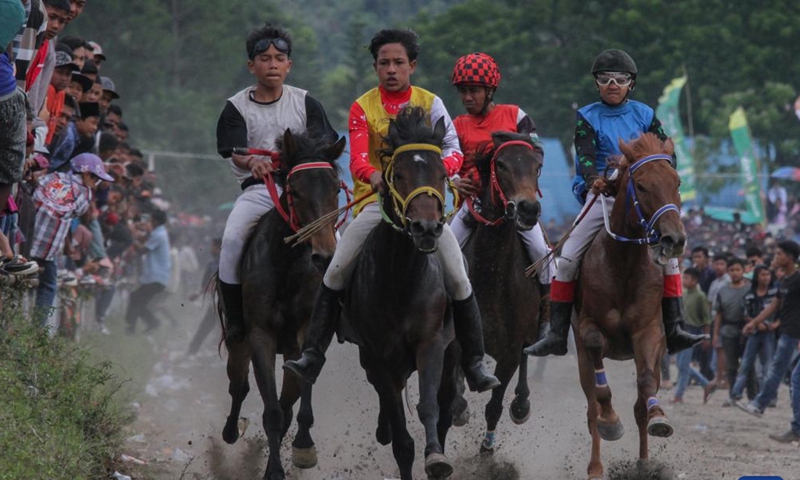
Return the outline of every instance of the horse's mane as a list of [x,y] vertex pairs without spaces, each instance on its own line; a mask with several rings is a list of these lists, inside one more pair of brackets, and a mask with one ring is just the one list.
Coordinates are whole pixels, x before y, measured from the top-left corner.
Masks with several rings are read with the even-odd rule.
[[284,152],[283,145],[283,136],[279,136],[276,140],[276,149],[281,152],[280,159],[281,169],[275,172],[275,176],[276,180],[279,184],[284,185],[287,174],[293,167],[303,163],[325,161],[331,164],[336,171],[337,177],[341,172],[341,168],[336,162],[337,158],[328,158],[327,150],[335,141],[332,142],[328,139],[317,136],[311,133],[296,134],[292,133],[294,143],[294,147],[291,153]]
[[655,133],[647,132],[635,139],[627,143],[628,147],[632,150],[634,158],[631,159],[624,155],[620,155],[608,160],[608,168],[605,172],[610,172],[614,167],[618,172],[617,179],[609,183],[611,192],[616,192],[620,183],[627,172],[630,165],[640,159],[653,154],[665,153],[664,143]]
[[442,139],[438,138],[431,123],[430,115],[422,107],[412,106],[406,106],[397,114],[395,119],[391,120],[392,126],[389,131],[394,133],[383,138],[387,148],[381,150],[379,153],[381,157],[391,157],[394,150],[403,145],[414,143],[420,143],[433,145],[438,147],[442,147]]

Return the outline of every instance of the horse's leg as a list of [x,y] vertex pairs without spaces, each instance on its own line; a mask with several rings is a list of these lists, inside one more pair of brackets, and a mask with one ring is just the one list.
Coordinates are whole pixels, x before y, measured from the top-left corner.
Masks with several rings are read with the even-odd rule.
[[242,404],[250,389],[248,378],[250,361],[250,345],[246,339],[239,342],[226,342],[226,348],[228,352],[227,369],[227,374],[229,381],[229,393],[231,397],[231,408],[224,427],[222,434],[224,441],[230,444],[235,443],[239,437],[238,422]]
[[[469,405],[464,396],[466,389],[464,375],[460,365],[457,365],[455,369],[456,392],[452,407],[453,425],[460,427],[465,425],[469,422],[470,412]],[[457,354],[460,358],[460,353]]]
[[590,324],[581,332],[584,348],[592,360],[595,398],[599,406],[599,414],[597,420],[598,433],[603,440],[610,441],[619,440],[624,434],[624,428],[612,405],[612,393],[608,384],[604,368],[603,357],[603,351],[606,340],[604,336],[594,324]]
[[278,396],[275,374],[275,362],[277,346],[276,332],[269,333],[255,325],[249,334],[252,353],[252,359],[256,381],[264,404],[264,412],[262,416],[262,422],[268,438],[269,454],[266,472],[264,476],[264,480],[283,480],[285,476],[280,457],[280,448],[284,424],[284,417]]
[[530,390],[528,382],[528,362],[529,356],[521,352],[520,357],[521,357],[518,372],[518,378],[517,385],[515,389],[515,396],[510,408],[510,416],[513,422],[518,425],[525,423],[529,419],[531,410],[529,398],[530,394]]
[[487,425],[483,441],[480,448],[481,453],[494,454],[495,438],[495,431],[503,410],[503,400],[506,392],[517,366],[515,365],[517,358],[515,355],[506,355],[498,358],[494,372],[495,377],[499,380],[500,385],[491,391],[491,397],[485,408],[485,420]]
[[[300,379],[292,375],[283,375],[282,386],[279,401],[282,411],[284,420],[283,424],[282,437],[284,437],[290,428],[293,417],[293,407],[301,395],[301,383]],[[293,352],[290,354],[284,354],[284,361],[298,358],[300,353]]]
[[443,448],[439,441],[438,426],[440,414],[438,400],[438,394],[442,380],[442,375],[444,363],[444,347],[441,340],[435,340],[430,343],[419,345],[416,354],[416,360],[418,372],[420,395],[420,401],[417,407],[417,412],[425,430],[426,444],[424,452],[425,458],[425,469],[427,476],[435,478],[447,478],[453,473],[453,466],[443,453]]
[[383,380],[375,370],[375,365],[364,349],[360,347],[359,352],[360,363],[366,374],[368,380],[375,389],[379,397],[379,405],[378,426],[376,430],[376,439],[378,443],[385,446],[392,442],[392,429],[390,421],[390,407],[386,400],[385,396],[381,394],[381,390],[379,386]]
[[587,421],[589,432],[592,438],[591,457],[589,465],[587,469],[589,480],[603,480],[603,466],[600,457],[600,443],[601,439],[598,431],[597,424],[599,409],[599,405],[596,398],[596,394],[594,368],[594,363],[588,351],[586,351],[581,339],[576,338],[578,357],[580,383],[587,400]]
[[[639,402],[644,402],[647,418],[647,433],[654,436],[666,438],[672,435],[674,430],[667,419],[664,411],[660,406],[657,396],[658,388],[660,381],[660,364],[664,349],[663,335],[661,329],[661,325],[657,325],[638,332],[633,337],[635,361],[637,370],[637,383],[639,398]],[[640,458],[647,458],[647,439],[644,435],[644,439],[640,439]]]
[[457,374],[460,352],[457,346],[456,342],[452,342],[445,351],[442,379],[438,394],[438,403],[440,410],[437,426],[438,438],[444,454],[446,447],[446,440],[447,434],[453,423],[453,413],[454,403],[458,394],[458,378]]
[[[317,455],[315,447],[310,431],[314,421],[311,400],[312,384],[305,382],[293,375],[284,375],[282,389],[280,397],[280,403],[284,418],[283,424],[282,439],[290,427],[293,416],[293,407],[299,398],[301,402],[297,418],[298,430],[292,443],[292,462],[296,467],[305,469],[312,468],[317,465]],[[299,351],[284,354],[284,361],[299,358]]]

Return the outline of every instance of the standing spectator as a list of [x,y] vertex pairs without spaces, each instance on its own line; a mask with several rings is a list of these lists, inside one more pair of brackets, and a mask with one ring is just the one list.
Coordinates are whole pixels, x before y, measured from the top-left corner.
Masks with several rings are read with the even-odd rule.
[[792,372],[791,379],[791,398],[793,414],[790,430],[782,434],[770,434],[768,437],[781,443],[790,443],[800,441],[800,362],[797,362]]
[[147,233],[145,241],[137,243],[138,248],[145,252],[142,264],[142,270],[139,280],[140,286],[131,293],[126,318],[127,326],[126,333],[130,335],[135,333],[137,320],[141,317],[147,325],[145,333],[151,332],[160,326],[160,321],[149,308],[150,303],[169,286],[171,274],[171,265],[169,239],[165,224],[167,220],[166,213],[160,210],[155,210],[152,214],[149,224],[146,223],[142,225]]
[[[778,388],[790,367],[793,355],[800,342],[800,275],[797,270],[796,262],[800,256],[800,245],[793,241],[784,241],[779,243],[774,260],[775,266],[784,269],[785,275],[781,280],[778,292],[778,301],[773,302],[745,326],[744,332],[749,333],[756,331],[759,325],[777,312],[777,316],[779,336],[776,350],[771,361],[767,378],[762,386],[758,395],[754,400],[747,404],[737,403],[744,411],[756,416],[761,416],[768,405],[777,395]],[[793,401],[797,394],[796,390],[793,394]]]
[[80,147],[82,140],[87,138],[91,139],[97,130],[97,126],[99,119],[99,107],[97,103],[81,103],[79,106],[79,111],[74,120],[67,125],[65,135],[60,139],[60,143],[53,146],[53,152],[50,158],[49,172],[62,171],[68,166],[69,159],[82,153]]
[[56,294],[57,280],[57,258],[62,252],[72,218],[81,216],[89,209],[94,187],[102,180],[110,182],[114,179],[107,174],[99,157],[91,154],[83,154],[72,159],[71,164],[73,173],[56,172],[41,177],[33,196],[36,209],[35,234],[31,247],[31,257],[38,261],[41,268],[36,300],[37,312],[43,324],[48,315]]
[[[712,318],[716,318],[716,312],[715,307],[716,303],[716,299],[721,288],[730,283],[730,278],[727,272],[727,262],[729,255],[725,253],[714,255],[712,262],[712,267],[716,275],[709,288],[708,297],[711,307],[711,312]],[[714,365],[713,376],[718,387],[722,388],[727,386],[727,380],[722,373],[725,371],[725,357],[721,346],[714,345],[711,355],[708,360],[709,365],[706,371],[701,364],[701,372],[709,378],[708,371],[711,370],[711,365]]]
[[[701,274],[697,268],[691,267],[685,270],[683,274],[683,298],[685,310],[685,331],[694,334],[709,334],[711,321],[708,302],[703,292],[698,287]],[[693,349],[686,349],[676,354],[676,362],[679,373],[677,385],[672,403],[683,403],[683,394],[689,382],[690,377],[695,379],[704,389],[704,404],[714,388],[710,381],[691,365]],[[699,346],[694,347],[708,350],[711,343],[707,340]]]
[[[743,307],[744,296],[749,292],[750,283],[743,277],[744,271],[744,261],[738,258],[732,258],[727,262],[730,279],[730,284],[723,286],[718,293],[715,303],[714,342],[714,348],[721,348],[725,356],[726,367],[725,374],[729,387],[729,397],[723,406],[731,406],[739,399],[734,398],[732,388],[736,379],[741,351],[742,330],[745,322]],[[717,371],[718,375],[722,378],[722,372]]]
[[16,70],[16,75],[15,75],[17,86],[27,92],[31,85],[25,82],[32,59],[36,56],[45,39],[45,33],[47,26],[47,12],[43,3],[41,0],[23,0],[22,3],[24,7],[26,18],[26,22],[23,29],[19,31],[14,40],[14,59]]
[[754,273],[754,270],[756,266],[764,264],[763,252],[758,247],[751,246],[746,249],[745,253],[746,259],[745,278],[755,281]]
[[[760,359],[765,371],[773,357],[775,347],[775,331],[778,325],[774,320],[774,315],[770,315],[752,331],[745,332],[746,342],[739,371],[732,389],[732,397],[741,398],[748,378],[754,371],[757,355]],[[744,312],[746,321],[751,322],[777,298],[778,291],[775,287],[774,277],[769,268],[763,265],[759,265],[754,269],[751,290],[744,296]],[[759,384],[763,386],[768,373],[764,371],[759,376]]]
[[707,298],[711,284],[717,277],[714,268],[710,265],[709,258],[709,251],[704,245],[693,248],[691,253],[692,265],[699,273],[699,287],[703,294]]
[[56,53],[55,67],[52,75],[44,108],[41,114],[47,125],[48,131],[45,142],[47,146],[51,143],[56,131],[56,123],[57,123],[64,104],[66,93],[65,91],[71,82],[71,76],[73,72],[78,71],[78,66],[72,60],[72,53],[68,52],[66,47],[59,44],[59,49]]

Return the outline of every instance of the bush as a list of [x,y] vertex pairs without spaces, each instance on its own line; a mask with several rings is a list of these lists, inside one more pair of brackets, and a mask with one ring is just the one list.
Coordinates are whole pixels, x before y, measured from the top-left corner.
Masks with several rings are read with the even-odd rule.
[[115,453],[121,443],[123,426],[132,420],[132,416],[117,405],[114,396],[122,384],[113,376],[109,362],[91,365],[87,353],[78,345],[61,338],[49,338],[47,332],[25,317],[11,300],[16,292],[4,290],[5,307],[0,314],[0,439],[0,479],[84,479],[109,478]]

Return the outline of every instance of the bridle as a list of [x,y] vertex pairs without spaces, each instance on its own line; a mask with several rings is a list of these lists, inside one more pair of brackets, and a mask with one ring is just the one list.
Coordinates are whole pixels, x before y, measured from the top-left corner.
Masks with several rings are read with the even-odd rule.
[[644,229],[644,233],[642,237],[638,238],[628,238],[611,232],[608,210],[605,199],[605,195],[600,195],[605,227],[608,234],[617,241],[635,243],[641,245],[655,245],[659,243],[661,235],[655,226],[659,219],[667,212],[672,211],[680,214],[679,208],[674,204],[666,204],[659,208],[651,217],[649,221],[645,220],[636,192],[633,176],[636,171],[645,165],[655,161],[665,160],[671,163],[673,160],[671,156],[663,154],[650,155],[638,160],[629,167],[626,197],[626,203],[632,200],[638,219],[637,224]]
[[[534,151],[534,147],[528,142],[520,140],[510,140],[499,145],[496,149],[490,161],[490,189],[492,202],[496,203],[498,197],[502,203],[505,211],[505,216],[499,218],[491,221],[480,215],[474,206],[475,198],[471,196],[465,199],[468,209],[472,216],[479,222],[489,226],[496,226],[502,223],[507,219],[513,219],[516,215],[516,203],[508,200],[506,195],[501,186],[497,177],[496,170],[496,165],[499,154],[503,149],[512,146],[523,146]],[[539,195],[541,198],[541,191],[539,190]]]
[[[399,218],[401,226],[396,225],[383,209],[383,203],[379,192],[378,200],[383,220],[390,224],[395,230],[408,233],[411,220],[407,214],[408,207],[413,199],[424,194],[435,197],[439,202],[442,208],[443,215],[439,222],[444,223],[456,210],[444,215],[445,200],[442,194],[435,188],[427,185],[416,188],[404,197],[396,188],[394,184],[394,174],[395,162],[399,154],[410,151],[432,151],[441,157],[442,149],[434,145],[422,143],[411,143],[399,147],[393,151],[392,156],[385,169],[384,174],[395,215]],[[459,197],[451,179],[447,178],[447,186],[454,195],[454,203],[457,204]]]

